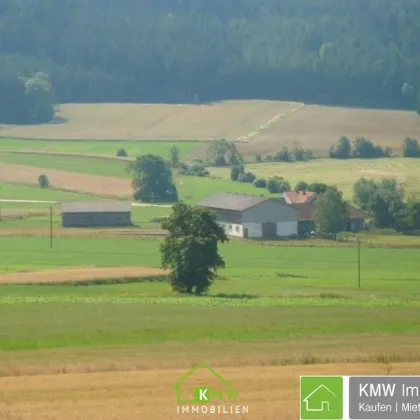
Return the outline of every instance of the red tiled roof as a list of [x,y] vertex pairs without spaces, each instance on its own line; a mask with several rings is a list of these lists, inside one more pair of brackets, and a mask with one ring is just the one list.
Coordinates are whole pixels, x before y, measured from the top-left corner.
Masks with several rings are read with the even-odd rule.
[[316,195],[316,193],[315,192],[303,191],[298,191],[296,192],[285,192],[285,194],[292,204],[296,204],[307,203],[310,199]]
[[[290,204],[298,210],[298,221],[312,221],[314,213],[316,207],[316,203],[299,203],[295,204]],[[349,211],[349,220],[360,220],[365,219],[366,216],[361,211],[349,204],[347,204]]]

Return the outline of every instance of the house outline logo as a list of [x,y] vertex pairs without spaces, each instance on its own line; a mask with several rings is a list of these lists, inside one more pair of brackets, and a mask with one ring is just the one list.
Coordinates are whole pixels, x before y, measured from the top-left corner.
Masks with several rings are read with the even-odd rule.
[[300,420],[343,420],[344,410],[344,381],[342,376],[325,376],[300,376]]
[[231,390],[236,393],[234,400],[237,396],[238,392],[232,390],[232,386],[230,382],[225,379],[218,373],[208,365],[204,362],[200,362],[184,375],[175,383],[173,387],[177,392],[177,400],[178,404],[197,404],[210,403],[210,394],[211,388],[207,387],[198,387],[194,389],[194,398],[190,400],[183,400],[181,397],[181,384],[198,370],[202,368],[206,369],[215,377],[221,382],[226,389]]
[[[311,399],[313,395],[318,394],[316,393],[321,392],[321,389],[326,391],[331,394],[334,398],[338,398],[338,396],[332,392],[329,388],[322,384],[321,384],[313,391],[307,396],[303,399],[306,405],[306,411],[311,412],[320,412],[329,411],[327,412],[336,411],[330,409],[330,401],[321,401],[321,407],[319,408],[309,408],[310,402],[309,400]],[[324,404],[327,408],[325,411]]]

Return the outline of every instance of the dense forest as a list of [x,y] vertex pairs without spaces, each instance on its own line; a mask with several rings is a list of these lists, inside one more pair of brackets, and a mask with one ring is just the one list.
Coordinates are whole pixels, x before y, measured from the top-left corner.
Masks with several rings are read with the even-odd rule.
[[[7,99],[11,105],[17,101],[9,96],[25,87],[22,78],[33,78],[38,71],[50,76],[56,102],[175,102],[204,101],[228,98],[258,98],[293,100],[331,104],[402,108],[418,107],[420,84],[420,0],[103,0],[0,0],[0,103]],[[0,104],[0,112],[7,107]]]

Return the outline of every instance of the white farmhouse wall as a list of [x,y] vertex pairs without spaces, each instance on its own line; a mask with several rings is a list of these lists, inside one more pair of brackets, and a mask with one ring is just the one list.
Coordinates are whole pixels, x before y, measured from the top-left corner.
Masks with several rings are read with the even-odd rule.
[[244,222],[243,227],[248,229],[248,237],[251,238],[258,238],[262,237],[262,224],[260,223],[245,223]]
[[277,222],[277,236],[282,237],[289,237],[298,235],[298,222],[296,221],[293,221],[289,222]]
[[226,234],[231,236],[242,237],[243,237],[243,226],[239,224],[232,224],[224,222],[218,222],[219,225],[224,229]]

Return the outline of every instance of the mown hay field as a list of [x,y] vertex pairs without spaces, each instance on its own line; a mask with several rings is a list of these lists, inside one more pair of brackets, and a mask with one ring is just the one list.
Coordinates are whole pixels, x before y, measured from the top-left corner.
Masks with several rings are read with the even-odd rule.
[[55,123],[30,126],[2,126],[0,130],[0,137],[65,140],[174,140],[178,141],[189,140],[211,140],[217,138],[226,138],[234,140],[255,131],[275,117],[286,115],[302,105],[294,102],[247,100],[241,101],[224,101],[216,103],[196,104],[62,104]]
[[415,111],[408,111],[382,110],[356,108],[330,107],[315,105],[305,105],[296,112],[291,114],[286,118],[281,119],[272,124],[269,129],[257,136],[251,143],[243,146],[243,152],[247,155],[265,154],[279,149],[283,146],[293,147],[296,143],[305,148],[311,149],[318,157],[326,156],[331,145],[335,143],[342,135],[353,139],[358,136],[364,136],[383,147],[391,147],[396,153],[401,150],[404,138],[408,136],[414,136],[420,139],[420,117]]
[[[330,146],[341,136],[345,135],[351,138],[358,136],[366,136],[379,145],[399,151],[406,136],[420,136],[420,118],[415,112],[306,105],[301,103],[277,101],[247,100],[236,100],[208,104],[186,105],[148,104],[62,104],[55,123],[32,126],[0,126],[0,137],[42,140],[104,140],[112,141],[119,140],[200,141],[221,138],[238,141],[238,148],[246,156],[276,152],[283,146],[293,147],[297,143],[312,150],[319,156],[325,156]],[[95,154],[103,154],[98,151],[107,147],[95,146],[89,141],[86,145],[82,144],[77,148],[95,150]],[[51,146],[44,144],[42,147],[52,150],[58,149],[62,150],[75,146]],[[197,156],[203,156],[203,148],[200,146]],[[23,146],[28,149],[38,148],[34,145]],[[134,149],[127,145],[132,154]]]
[[[183,415],[177,414],[176,396],[173,387],[174,383],[187,373],[187,369],[159,369],[143,372],[100,373],[6,378],[0,380],[0,390],[2,397],[0,404],[0,413],[4,419],[33,419],[32,413],[36,413],[37,417],[48,420],[62,419],[69,420],[88,418],[94,420],[130,420],[140,418],[145,420],[178,419],[184,416],[195,420],[203,418],[202,414]],[[418,374],[419,363],[398,363],[391,366],[380,364],[339,364],[312,366],[260,367],[230,367],[218,369],[221,375],[229,380],[239,392],[238,403],[248,408],[248,414],[234,416],[238,418],[257,420],[299,420],[299,375],[385,375],[389,374],[400,375]],[[204,373],[197,373],[193,380],[193,384],[202,385],[202,377],[206,378]],[[232,415],[217,415],[218,420],[232,418]]]
[[[382,159],[351,159],[347,160],[325,159],[314,160],[307,162],[285,163],[254,163],[246,165],[247,170],[252,172],[259,177],[268,178],[274,176],[282,176],[291,183],[292,189],[299,181],[314,182],[323,182],[328,184],[337,186],[344,194],[346,199],[351,199],[353,186],[356,181],[362,177],[369,179],[380,179],[384,177],[393,177],[403,184],[407,192],[407,196],[415,195],[420,198],[420,160],[416,159],[400,158],[384,158]],[[230,179],[230,170],[225,168],[211,168],[210,172],[214,176],[220,177],[226,179]],[[254,192],[259,193],[258,188]]]

